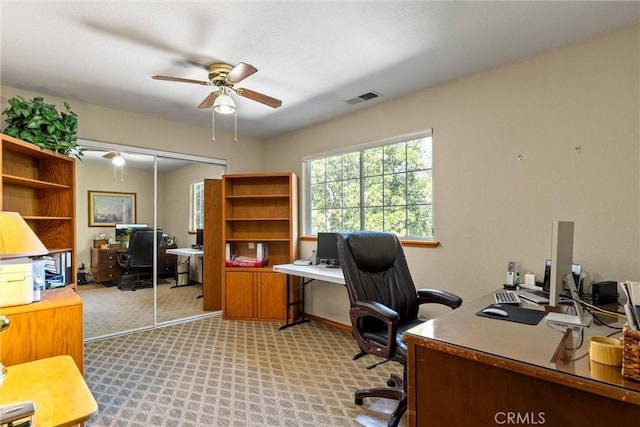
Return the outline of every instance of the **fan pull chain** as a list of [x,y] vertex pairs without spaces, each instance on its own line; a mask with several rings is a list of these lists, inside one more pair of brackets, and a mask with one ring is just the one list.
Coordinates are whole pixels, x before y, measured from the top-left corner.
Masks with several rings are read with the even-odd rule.
[[120,181],[124,181],[124,167],[122,166],[114,166],[114,180],[117,180],[117,171],[120,170]]
[[212,109],[212,142],[215,143],[215,110]]
[[236,143],[238,142],[237,133],[237,112],[234,112],[234,142]]

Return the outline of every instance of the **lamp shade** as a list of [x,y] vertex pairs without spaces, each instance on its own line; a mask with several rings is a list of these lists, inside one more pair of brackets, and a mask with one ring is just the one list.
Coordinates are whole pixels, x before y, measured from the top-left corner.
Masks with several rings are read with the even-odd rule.
[[0,211],[0,259],[34,256],[48,254],[48,250],[21,216],[16,212],[12,212]]
[[214,111],[221,114],[231,114],[235,112],[236,108],[235,104],[232,98],[227,94],[229,93],[228,89],[223,87],[219,96],[216,97],[213,108]]
[[123,156],[119,153],[117,153],[112,159],[112,164],[119,167],[123,166],[127,163],[126,162]]

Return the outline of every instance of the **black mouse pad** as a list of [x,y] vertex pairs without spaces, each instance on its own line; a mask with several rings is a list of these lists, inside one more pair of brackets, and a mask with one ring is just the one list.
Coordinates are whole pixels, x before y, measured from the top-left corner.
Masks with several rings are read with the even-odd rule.
[[[529,309],[523,308],[515,305],[501,304],[492,304],[475,313],[478,316],[501,320],[509,321],[531,325],[537,325],[541,319],[545,317],[546,313],[545,311]],[[481,311],[487,308],[498,308],[507,312],[509,316],[505,317],[489,314],[487,314]]]

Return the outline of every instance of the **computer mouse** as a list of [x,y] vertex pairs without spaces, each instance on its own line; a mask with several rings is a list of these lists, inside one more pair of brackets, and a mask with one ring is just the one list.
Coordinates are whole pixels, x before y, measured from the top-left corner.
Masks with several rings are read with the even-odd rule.
[[488,307],[490,308],[483,309],[482,312],[486,314],[492,315],[500,317],[508,317],[508,312],[505,311],[497,308]]

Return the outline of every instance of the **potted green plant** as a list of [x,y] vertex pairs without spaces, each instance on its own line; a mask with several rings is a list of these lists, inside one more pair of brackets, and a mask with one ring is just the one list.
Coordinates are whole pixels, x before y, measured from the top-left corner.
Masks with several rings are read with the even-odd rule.
[[28,101],[20,96],[16,96],[8,100],[10,107],[6,108],[2,113],[6,118],[7,125],[3,132],[7,135],[32,143],[42,148],[49,149],[65,155],[74,155],[78,158],[83,155],[82,150],[78,147],[76,134],[77,130],[77,114],[72,111],[68,103],[64,101],[65,111],[59,113],[55,105],[45,103],[42,97],[36,97]]

